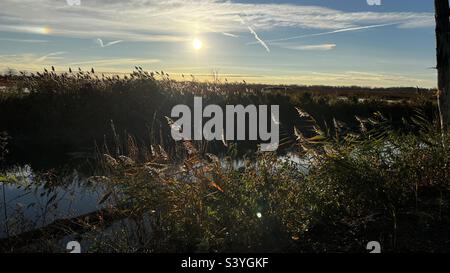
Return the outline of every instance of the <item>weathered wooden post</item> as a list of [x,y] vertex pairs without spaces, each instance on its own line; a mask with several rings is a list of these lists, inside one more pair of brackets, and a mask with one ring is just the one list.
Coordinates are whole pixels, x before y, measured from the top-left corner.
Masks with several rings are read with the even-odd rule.
[[449,19],[450,13],[449,4],[448,0],[435,0],[435,16],[436,24],[437,58],[438,82],[438,92],[439,98],[438,98],[441,114],[441,122],[443,126],[448,129],[450,126],[450,17]]

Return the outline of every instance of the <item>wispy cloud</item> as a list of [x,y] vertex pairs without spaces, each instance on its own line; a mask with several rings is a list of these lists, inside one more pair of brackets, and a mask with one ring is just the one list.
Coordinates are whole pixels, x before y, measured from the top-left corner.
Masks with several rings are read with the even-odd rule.
[[118,40],[106,43],[105,45],[103,41],[103,40],[99,38],[98,37],[95,41],[99,46],[103,48],[107,47],[123,42],[123,40]]
[[48,41],[49,40],[32,39],[23,39],[5,38],[0,38],[0,41],[12,42],[19,43],[47,43]]
[[[398,23],[390,23],[388,24],[383,24],[366,26],[356,27],[347,28],[324,32],[295,36],[288,37],[284,38],[268,40],[267,43],[280,42],[294,40],[304,38],[317,36],[321,36],[339,33],[357,31],[370,29],[384,27],[389,26],[398,25]],[[249,43],[247,44],[256,44],[253,42]]]
[[[72,66],[76,66],[86,70],[90,69],[92,67],[96,68],[96,72],[105,71],[103,72],[120,73],[126,71],[132,71],[133,67],[137,65],[149,65],[162,62],[158,59],[146,58],[91,58],[85,57],[80,60],[78,58],[74,59],[70,54],[60,51],[62,52],[53,52],[46,54],[43,56],[33,53],[11,54],[0,55],[0,71],[9,67],[12,67],[19,71],[27,71],[32,72],[41,71],[45,67],[55,66],[58,70],[58,68],[65,70]],[[63,57],[64,53],[68,55]]]
[[31,0],[2,0],[2,12],[5,16],[0,16],[0,31],[24,32],[40,34],[47,34],[46,26],[51,28],[50,34],[82,38],[101,37],[112,40],[121,39],[130,40],[176,42],[183,41],[192,35],[192,31],[204,32],[231,33],[239,34],[248,31],[248,27],[236,24],[236,16],[244,14],[254,30],[264,31],[287,27],[302,29],[310,29],[334,31],[341,29],[354,29],[365,26],[389,24],[396,23],[399,28],[433,27],[434,19],[432,12],[351,12],[316,6],[308,6],[295,3],[285,4],[274,3],[270,4],[252,3],[243,3],[219,0],[173,0],[169,1],[151,0],[107,1],[93,0],[76,8],[68,6],[65,1],[41,0],[38,4]]
[[59,65],[63,65],[63,59],[64,59],[62,55],[67,53],[59,50],[59,52],[52,52],[44,55],[40,55],[35,53],[28,53],[14,54],[0,55],[0,70],[5,68],[12,67],[17,70],[22,71],[40,71],[44,67],[53,65],[55,66]]
[[36,62],[40,63],[48,59],[53,59],[57,56],[62,55],[67,53],[63,51],[59,51],[57,52],[53,52],[45,55],[36,59],[35,62]]
[[160,61],[159,59],[155,59],[133,58],[110,58],[108,59],[98,59],[82,61],[73,62],[69,63],[69,65],[94,66],[119,66],[130,65],[134,66],[135,65],[148,64],[159,63]]
[[237,38],[240,36],[231,33],[223,32],[222,33],[222,34],[229,37]]
[[327,44],[307,45],[302,45],[282,44],[275,44],[278,46],[282,48],[294,50],[307,50],[322,51],[326,51],[331,50],[336,48],[336,44]]
[[3,17],[0,17],[0,31],[13,32],[22,32],[36,34],[40,34],[45,35],[50,33],[50,28],[41,24],[37,25],[20,25],[10,24],[5,22],[4,24],[2,21]]

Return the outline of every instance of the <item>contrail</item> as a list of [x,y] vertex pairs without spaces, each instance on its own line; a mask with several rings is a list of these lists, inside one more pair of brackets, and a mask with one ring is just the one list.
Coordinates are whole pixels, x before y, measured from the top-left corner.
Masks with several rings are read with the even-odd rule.
[[6,38],[0,38],[0,41],[16,42],[21,43],[46,43],[49,41],[47,40],[28,39],[22,39]]
[[[270,40],[266,41],[269,42],[276,42],[287,41],[296,39],[309,37],[320,36],[338,33],[354,31],[366,29],[377,28],[382,27],[396,25],[400,23],[390,23],[388,24],[384,24],[372,25],[368,26],[356,27],[340,29],[332,31],[319,33],[296,36],[285,38]],[[250,43],[246,43],[249,44],[256,44],[256,42],[252,42]]]
[[110,42],[106,44],[103,43],[102,39],[98,38],[96,41],[96,43],[100,45],[100,47],[105,48],[103,47],[107,47],[123,42],[123,40],[118,40]]
[[258,35],[254,30],[252,27],[245,23],[244,19],[240,16],[239,17],[242,24],[246,25],[249,30],[254,36],[257,41],[257,42],[251,44],[253,44],[258,43],[262,45],[266,50],[266,51],[270,53],[270,49],[267,45]]
[[265,48],[267,52],[270,52],[270,50],[266,43],[262,40],[254,30],[249,26],[247,26],[250,31],[254,36],[257,41]]
[[60,55],[67,53],[62,51],[60,52],[56,52],[50,53],[39,58],[34,61],[36,62],[41,62],[46,60],[47,58]]
[[235,38],[238,38],[240,36],[231,33],[223,32],[222,33],[223,35]]

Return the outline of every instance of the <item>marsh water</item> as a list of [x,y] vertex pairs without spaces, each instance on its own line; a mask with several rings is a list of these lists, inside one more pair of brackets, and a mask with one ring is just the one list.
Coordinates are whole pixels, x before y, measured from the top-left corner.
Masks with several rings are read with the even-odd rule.
[[[81,171],[77,168],[73,167],[69,171],[65,170],[63,175],[43,175],[43,170],[34,170],[32,166],[27,165],[11,167],[5,172],[6,179],[6,183],[1,183],[0,190],[0,238],[4,238],[48,225],[58,219],[65,219],[72,218],[100,210],[106,205],[98,203],[107,190],[104,184],[93,182],[88,179],[92,174]],[[289,153],[279,157],[283,161],[290,161],[301,164],[303,171],[307,172],[306,161],[293,153]],[[245,166],[245,160],[241,158],[231,160],[231,166],[237,170]]]
[[1,210],[0,231],[0,238],[8,237],[10,235],[21,233],[33,229],[48,225],[57,219],[70,218],[85,214],[102,208],[97,202],[104,192],[104,188],[102,185],[89,182],[86,175],[80,173],[75,169],[69,174],[56,178],[56,184],[52,184],[51,180],[39,177],[29,164],[18,167],[14,167],[6,172],[6,176],[9,181],[1,184],[1,196],[0,206]]

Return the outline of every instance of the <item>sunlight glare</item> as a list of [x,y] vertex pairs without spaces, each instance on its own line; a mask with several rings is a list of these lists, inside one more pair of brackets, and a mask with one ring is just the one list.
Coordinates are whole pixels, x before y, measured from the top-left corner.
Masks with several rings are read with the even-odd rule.
[[48,27],[41,27],[43,28],[39,28],[39,32],[42,34],[49,34],[50,32],[50,28]]
[[202,41],[197,38],[193,40],[193,48],[197,50],[200,50],[203,46],[203,45]]

